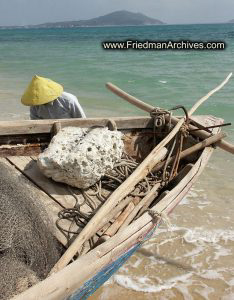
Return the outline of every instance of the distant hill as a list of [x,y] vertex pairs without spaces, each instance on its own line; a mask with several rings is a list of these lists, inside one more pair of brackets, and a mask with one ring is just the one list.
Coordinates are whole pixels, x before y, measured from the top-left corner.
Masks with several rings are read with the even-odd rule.
[[60,27],[64,28],[77,27],[84,27],[107,26],[116,26],[133,25],[137,26],[144,25],[155,25],[164,24],[162,21],[148,17],[143,14],[139,13],[134,13],[127,11],[123,10],[121,11],[117,11],[106,15],[91,19],[88,20],[70,21],[61,22],[49,23],[40,24],[35,26],[31,26],[29,27],[51,28],[56,28]]
[[229,23],[234,23],[234,19],[233,19],[228,22]]

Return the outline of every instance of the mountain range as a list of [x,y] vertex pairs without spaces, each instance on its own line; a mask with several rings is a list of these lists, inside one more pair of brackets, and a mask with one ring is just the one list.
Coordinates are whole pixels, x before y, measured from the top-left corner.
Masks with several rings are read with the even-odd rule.
[[164,24],[163,22],[157,19],[151,18],[141,13],[134,13],[124,10],[120,11],[117,11],[98,17],[87,20],[72,21],[68,21],[49,23],[45,23],[37,25],[31,26],[29,27],[44,28],[63,28],[80,27],[84,27],[107,26],[124,26],[131,25],[135,26],[150,25],[155,25]]

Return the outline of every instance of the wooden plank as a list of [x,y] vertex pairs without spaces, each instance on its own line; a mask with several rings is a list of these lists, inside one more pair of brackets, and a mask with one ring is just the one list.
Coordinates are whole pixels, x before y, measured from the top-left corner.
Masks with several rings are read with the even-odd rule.
[[0,148],[0,157],[15,156],[25,156],[36,155],[40,153],[41,153],[41,144],[32,144],[22,145],[16,144],[18,145],[1,145]]
[[[51,134],[47,134],[47,137],[43,136],[43,142],[41,142],[40,137],[36,134],[29,135],[25,135],[5,136],[0,136],[0,157],[15,156],[35,156],[41,153],[48,145],[51,139]],[[122,130],[125,147],[125,151],[129,154],[134,157],[138,160],[143,160],[152,149],[152,138],[154,133],[150,127],[146,129],[128,129]],[[158,137],[160,141],[161,137]]]
[[[58,217],[58,214],[61,209],[62,208],[45,193],[42,191],[30,181],[18,170],[11,164],[10,164],[8,160],[3,158],[0,158],[0,162],[2,162],[12,169],[12,173],[17,174],[15,175],[20,176],[25,183],[29,188],[33,195],[35,195],[36,196],[32,198],[36,201],[40,201],[45,208],[48,214],[50,220],[52,221],[53,229],[55,236],[63,245],[66,245],[67,241],[63,234],[59,231],[55,224],[56,221]],[[67,229],[68,227],[68,221],[67,223]]]
[[12,163],[24,174],[42,190],[47,194],[53,198],[61,207],[70,208],[74,207],[75,201],[75,199],[70,193],[66,187],[66,185],[55,182],[49,179],[42,174],[37,166],[37,165],[36,161],[32,160],[31,157],[20,156],[16,157],[14,156],[12,157],[8,157],[8,160]]
[[[109,119],[115,121],[118,129],[139,128],[143,128],[152,127],[152,121],[150,117],[115,117],[111,118],[98,118],[76,119],[63,119],[59,120],[62,128],[68,126],[88,127],[95,126],[107,126]],[[24,134],[47,133],[51,133],[54,123],[59,121],[57,120],[24,120],[20,121],[0,121],[0,135],[9,135]]]
[[[41,133],[25,134],[21,134],[13,133],[10,135],[0,135],[0,144],[3,145],[14,145],[21,144],[25,145],[30,144],[39,144],[48,143],[51,137],[51,133]],[[1,120],[0,122],[1,124]]]

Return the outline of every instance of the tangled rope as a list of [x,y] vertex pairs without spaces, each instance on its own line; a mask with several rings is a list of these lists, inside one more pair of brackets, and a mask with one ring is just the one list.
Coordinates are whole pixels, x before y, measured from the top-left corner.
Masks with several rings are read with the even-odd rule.
[[[151,116],[154,120],[154,125],[157,129],[158,128],[165,126],[166,122],[166,115],[169,115],[171,120],[171,111],[164,110],[158,107],[155,107],[151,112],[150,114]],[[171,125],[171,121],[170,119],[169,122],[169,128]]]
[[[68,243],[67,244],[69,247],[72,237],[72,235],[77,234],[83,229],[104,202],[107,200],[111,193],[119,187],[134,171],[138,166],[140,164],[131,157],[125,153],[123,153],[121,160],[115,164],[114,168],[105,174],[97,183],[87,190],[79,190],[83,198],[83,202],[79,204],[77,196],[73,190],[69,187],[68,187],[70,194],[72,194],[76,201],[73,208],[65,208],[59,213],[57,222],[56,223],[58,228],[64,235],[67,239]],[[189,135],[187,119],[181,129],[174,138],[169,146],[168,145],[169,151],[163,170],[158,171],[155,173],[150,172],[147,176],[136,185],[133,191],[130,192],[128,196],[144,198],[157,182],[161,182],[161,188],[168,184],[177,174],[184,140]],[[156,128],[160,128],[168,124],[168,130],[171,130],[171,112],[157,108],[155,108],[151,113],[151,115],[154,120],[154,144],[156,144]],[[70,221],[69,229],[65,229],[61,224],[62,219]],[[91,213],[83,213],[81,207],[86,204],[91,209]],[[175,158],[172,164],[169,161],[175,151]],[[74,223],[76,226],[76,230],[72,230]],[[166,120],[166,115],[169,115],[169,121]]]
[[166,115],[170,116],[169,117],[168,127],[168,131],[170,131],[171,125],[171,118],[172,114],[170,111],[164,110],[158,107],[156,107],[151,111],[150,115],[153,119],[153,123],[154,139],[154,147],[156,144],[156,129],[162,129],[166,124]]
[[[133,158],[129,156],[124,152],[121,159],[122,160],[115,164],[114,168],[103,176],[103,178],[88,190],[79,190],[83,198],[83,202],[79,204],[78,198],[73,189],[67,187],[70,193],[75,199],[75,204],[73,208],[65,208],[60,211],[56,223],[57,227],[63,234],[67,240],[67,247],[70,245],[73,234],[78,234],[85,226],[96,212],[100,206],[106,201],[110,194],[124,182],[133,172],[137,168],[139,164]],[[151,173],[137,184],[135,188],[129,195],[142,198],[147,194],[159,179],[156,174]],[[90,207],[91,211],[92,212],[88,214],[81,211],[82,207],[85,204]],[[66,220],[70,221],[70,225],[68,229],[64,228],[62,224],[62,220]],[[101,205],[97,205],[97,201],[98,199]],[[75,224],[77,229],[78,230],[73,230]]]

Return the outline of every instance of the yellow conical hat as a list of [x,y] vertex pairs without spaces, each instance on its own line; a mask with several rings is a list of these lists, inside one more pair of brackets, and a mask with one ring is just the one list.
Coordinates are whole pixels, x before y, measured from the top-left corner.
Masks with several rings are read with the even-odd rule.
[[29,85],[25,91],[21,99],[22,104],[29,106],[41,105],[52,101],[59,97],[62,93],[63,91],[63,87],[59,84],[49,79],[41,77],[35,75],[32,79],[31,83]]

